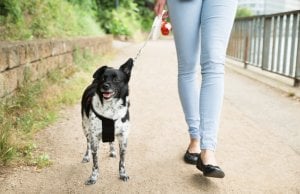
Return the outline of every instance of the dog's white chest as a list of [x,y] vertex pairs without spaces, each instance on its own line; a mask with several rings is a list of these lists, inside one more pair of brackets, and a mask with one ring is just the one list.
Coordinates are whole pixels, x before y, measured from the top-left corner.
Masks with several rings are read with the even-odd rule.
[[93,98],[92,103],[93,108],[94,106],[94,112],[95,110],[97,114],[102,115],[102,116],[113,120],[117,120],[122,118],[126,115],[128,108],[127,103],[128,105],[128,98],[126,98],[125,107],[123,104],[123,100],[121,99],[113,99],[109,101],[103,101],[103,103],[101,103],[101,102],[98,95],[96,94]]

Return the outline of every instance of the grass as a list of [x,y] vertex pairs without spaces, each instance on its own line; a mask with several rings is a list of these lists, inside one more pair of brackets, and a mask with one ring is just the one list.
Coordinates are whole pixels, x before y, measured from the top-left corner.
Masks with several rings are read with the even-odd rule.
[[38,151],[38,147],[34,142],[34,135],[40,130],[52,123],[55,122],[58,117],[58,112],[62,107],[78,103],[84,89],[91,80],[91,72],[96,68],[96,64],[106,59],[105,58],[96,57],[91,55],[88,51],[77,51],[74,55],[74,59],[75,65],[65,71],[57,70],[51,72],[46,79],[40,80],[34,83],[27,81],[20,87],[15,95],[8,99],[0,101],[0,166],[13,165],[25,165],[36,166],[39,168],[45,167],[51,165],[51,160],[47,153],[41,153]]

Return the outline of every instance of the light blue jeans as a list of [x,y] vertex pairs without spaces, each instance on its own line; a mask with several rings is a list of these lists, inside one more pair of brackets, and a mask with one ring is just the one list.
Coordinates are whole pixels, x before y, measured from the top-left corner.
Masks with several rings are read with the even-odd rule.
[[[228,41],[233,23],[237,5],[237,0],[168,0],[167,3],[170,17],[173,29],[178,61],[178,84],[179,94],[185,117],[189,130],[190,138],[199,140],[201,149],[215,150],[216,148],[220,114],[223,100],[224,88],[224,65]],[[201,87],[197,76],[199,61],[201,65],[201,78],[202,76]]]

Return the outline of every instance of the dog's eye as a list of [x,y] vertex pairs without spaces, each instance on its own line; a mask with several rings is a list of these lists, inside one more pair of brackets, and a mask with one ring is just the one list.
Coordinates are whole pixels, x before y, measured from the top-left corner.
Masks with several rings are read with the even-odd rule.
[[121,82],[119,81],[121,80],[116,77],[114,77],[113,80],[113,82]]

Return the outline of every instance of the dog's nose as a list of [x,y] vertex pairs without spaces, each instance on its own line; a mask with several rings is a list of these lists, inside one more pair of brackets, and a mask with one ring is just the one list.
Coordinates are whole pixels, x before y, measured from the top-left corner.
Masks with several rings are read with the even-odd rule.
[[110,86],[108,83],[104,83],[106,84],[103,84],[102,88],[105,90],[107,90],[111,87]]

